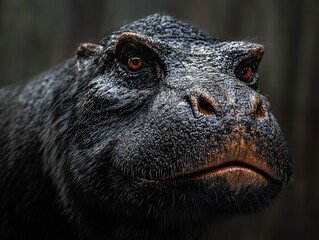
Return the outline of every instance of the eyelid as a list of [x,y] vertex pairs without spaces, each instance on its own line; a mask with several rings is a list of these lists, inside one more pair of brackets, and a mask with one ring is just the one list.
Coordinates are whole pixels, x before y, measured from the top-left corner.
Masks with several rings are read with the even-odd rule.
[[116,56],[120,56],[123,52],[129,52],[131,51],[137,53],[141,56],[148,48],[150,51],[151,47],[151,43],[148,37],[141,35],[133,33],[124,33],[119,36],[115,46],[115,54]]
[[125,51],[118,57],[121,59],[125,61],[129,59],[130,58],[137,57],[143,59],[144,59],[140,54],[138,51]]

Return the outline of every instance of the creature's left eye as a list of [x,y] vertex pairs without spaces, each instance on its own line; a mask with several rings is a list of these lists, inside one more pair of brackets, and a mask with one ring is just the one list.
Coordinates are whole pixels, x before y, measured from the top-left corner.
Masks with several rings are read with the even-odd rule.
[[137,57],[129,57],[127,61],[127,65],[129,69],[130,70],[135,72],[139,71],[143,68],[144,64],[143,60],[141,59],[143,58]]
[[240,69],[239,75],[239,79],[246,82],[249,81],[253,74],[253,71],[251,67],[247,67],[243,68],[241,71]]

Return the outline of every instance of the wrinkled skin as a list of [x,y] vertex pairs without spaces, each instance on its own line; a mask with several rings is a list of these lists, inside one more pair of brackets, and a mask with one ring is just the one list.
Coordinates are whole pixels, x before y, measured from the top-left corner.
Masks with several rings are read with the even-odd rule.
[[[270,110],[269,101],[259,92],[257,68],[263,53],[263,46],[246,42],[227,42],[211,36],[168,16],[156,14],[132,23],[102,39],[99,44],[81,44],[75,57],[35,78],[25,86],[0,90],[0,202],[0,239],[199,239],[205,231],[221,215],[255,211],[267,207],[290,179],[291,164],[287,148],[280,129]],[[135,69],[128,65],[133,58],[134,64]]]

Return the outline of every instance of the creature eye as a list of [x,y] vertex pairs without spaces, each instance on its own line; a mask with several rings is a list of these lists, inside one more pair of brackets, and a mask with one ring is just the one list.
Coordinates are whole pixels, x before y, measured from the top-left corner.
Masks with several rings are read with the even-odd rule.
[[139,57],[130,57],[127,61],[127,65],[129,69],[129,70],[137,72],[136,71],[142,70],[141,69],[143,68],[144,64],[143,60]]
[[253,72],[253,71],[251,67],[248,67],[244,68],[240,71],[239,78],[244,81],[246,81],[250,80],[251,76],[252,78]]

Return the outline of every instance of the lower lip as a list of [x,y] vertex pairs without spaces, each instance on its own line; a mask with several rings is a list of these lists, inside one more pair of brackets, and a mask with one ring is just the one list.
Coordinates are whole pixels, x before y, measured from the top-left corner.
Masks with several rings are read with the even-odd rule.
[[214,177],[218,175],[221,175],[235,173],[248,174],[259,175],[264,177],[263,175],[249,168],[244,167],[240,166],[226,166],[228,167],[223,167],[211,170],[211,172],[209,169],[202,172],[195,172],[193,177],[194,179],[201,178]]
[[202,172],[194,173],[192,174],[191,178],[198,181],[208,179],[219,177],[225,178],[230,185],[236,188],[240,188],[240,186],[245,185],[245,186],[250,185],[265,185],[271,183],[278,185],[280,183],[265,174],[263,174],[252,169],[240,166],[227,166],[215,169],[211,171],[207,170]]

